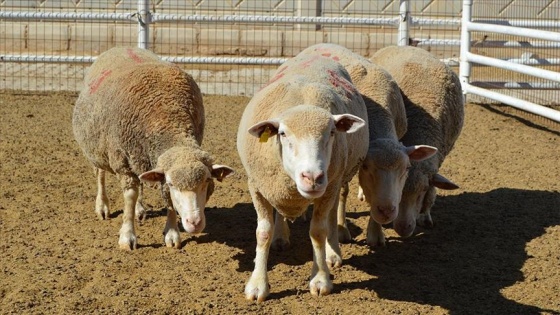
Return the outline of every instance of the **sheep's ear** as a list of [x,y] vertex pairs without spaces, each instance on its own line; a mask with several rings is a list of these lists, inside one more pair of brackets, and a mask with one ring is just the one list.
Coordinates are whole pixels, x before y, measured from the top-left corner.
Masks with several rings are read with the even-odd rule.
[[278,133],[279,123],[279,121],[274,119],[270,120],[262,121],[256,124],[249,128],[248,132],[252,135],[258,138],[262,138],[265,133],[267,138],[275,135]]
[[413,146],[409,146],[405,148],[406,152],[409,157],[410,160],[415,161],[421,161],[427,159],[431,157],[437,153],[438,149],[434,147],[425,145],[417,145]]
[[460,187],[440,174],[435,174],[431,180],[430,179],[430,184],[438,188],[446,190],[452,190],[457,189]]
[[160,183],[165,181],[165,175],[162,169],[154,169],[141,174],[139,177],[142,180],[148,182],[157,183],[155,182]]
[[365,121],[359,117],[349,114],[343,114],[341,115],[333,115],[333,117],[337,131],[349,133],[352,133],[356,131],[365,126]]
[[220,183],[225,178],[233,174],[234,174],[234,170],[228,166],[224,165],[214,164],[216,165],[212,165],[212,168],[211,173],[212,177],[217,179]]

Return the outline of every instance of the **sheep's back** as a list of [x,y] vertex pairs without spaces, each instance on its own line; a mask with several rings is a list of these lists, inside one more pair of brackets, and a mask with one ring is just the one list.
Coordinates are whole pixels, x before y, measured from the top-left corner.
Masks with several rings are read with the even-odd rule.
[[[447,155],[451,149],[462,128],[464,116],[464,107],[460,81],[454,72],[430,53],[422,49],[414,47],[402,47],[390,46],[382,49],[372,56],[372,61],[382,67],[390,73],[397,83],[401,91],[405,104],[408,123],[409,133],[418,133],[433,134],[422,139],[413,139],[422,141],[436,138],[436,142],[431,144],[437,146],[443,156]],[[427,123],[424,125],[418,125],[419,120]],[[417,132],[413,129],[422,129]]]
[[366,58],[342,46],[328,43],[313,45],[303,50],[301,54],[312,55],[320,55],[334,60],[340,63],[348,72],[353,83],[363,97],[367,110],[368,116],[370,139],[393,137],[400,138],[406,133],[407,127],[407,122],[404,104],[397,85],[389,73]]
[[144,63],[131,67],[120,68],[107,75],[100,74],[104,78],[95,89],[85,86],[81,92],[74,110],[73,123],[76,139],[84,150],[87,157],[98,167],[115,169],[110,164],[111,154],[116,154],[114,150],[119,150],[133,161],[127,161],[135,165],[129,165],[133,169],[146,170],[152,167],[160,152],[180,139],[193,138],[200,144],[203,138],[204,120],[204,111],[200,90],[192,77],[177,67],[164,63]]

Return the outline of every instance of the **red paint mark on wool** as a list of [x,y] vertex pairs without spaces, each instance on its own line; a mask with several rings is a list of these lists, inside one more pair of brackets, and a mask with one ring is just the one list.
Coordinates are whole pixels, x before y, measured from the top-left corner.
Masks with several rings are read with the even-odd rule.
[[302,67],[305,68],[309,67],[312,64],[318,59],[321,57],[319,56],[314,56],[312,57],[308,60],[302,63],[301,64]]
[[259,90],[259,91],[263,89],[281,78],[285,75],[284,74],[283,72],[287,69],[287,66],[284,66],[278,69],[278,73],[272,78],[262,87]]
[[128,50],[127,48],[127,53],[131,59],[132,59],[137,63],[142,63],[143,61],[130,47]]
[[101,84],[112,72],[111,70],[104,70],[99,77],[98,77],[92,81],[89,85],[89,93],[91,94],[95,93]]
[[356,91],[352,84],[344,78],[338,75],[335,71],[331,70],[327,70],[330,76],[329,80],[331,84],[335,87],[339,87],[343,88],[347,97],[350,98],[352,94],[356,92]]

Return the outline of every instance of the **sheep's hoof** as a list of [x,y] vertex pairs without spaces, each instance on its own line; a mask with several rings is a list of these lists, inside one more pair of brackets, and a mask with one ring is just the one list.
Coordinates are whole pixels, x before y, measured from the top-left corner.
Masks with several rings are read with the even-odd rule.
[[135,207],[135,212],[137,221],[141,224],[143,223],[147,216],[147,211],[143,204],[141,203],[137,203]]
[[271,249],[275,251],[285,251],[290,248],[290,244],[289,240],[279,238],[274,240],[273,241],[271,244]]
[[258,303],[263,302],[269,294],[270,290],[270,285],[265,281],[263,282],[250,279],[246,285],[245,290],[246,299],[250,301],[255,301]]
[[166,247],[180,249],[181,247],[181,242],[179,232],[175,230],[170,230],[169,230],[165,233],[164,241],[166,245]]
[[124,233],[120,235],[119,240],[119,248],[123,250],[135,250],[137,247],[137,241],[136,236],[132,233]]
[[420,213],[416,221],[418,225],[427,228],[433,228],[434,225],[430,214],[428,213]]
[[352,237],[347,227],[339,225],[338,226],[338,239],[340,243],[349,243],[352,241]]
[[310,293],[314,296],[322,296],[327,295],[331,292],[333,287],[332,282],[328,276],[324,275],[321,276],[318,274],[311,280],[310,285]]
[[367,244],[372,248],[381,248],[386,246],[386,242],[385,238],[383,234],[381,234],[380,237],[367,237]]

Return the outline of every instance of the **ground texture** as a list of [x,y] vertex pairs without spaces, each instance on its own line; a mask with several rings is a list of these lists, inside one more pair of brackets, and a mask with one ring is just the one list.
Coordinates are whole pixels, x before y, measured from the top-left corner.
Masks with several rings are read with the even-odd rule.
[[137,228],[140,248],[131,252],[118,250],[117,243],[122,213],[122,195],[114,177],[108,179],[112,213],[110,221],[98,221],[93,210],[96,191],[94,175],[73,138],[70,120],[76,95],[60,93],[35,95],[0,91],[0,314],[542,314],[560,314],[560,125],[505,107],[468,104],[466,110],[466,125],[453,151],[442,166],[441,173],[461,186],[457,191],[440,191],[433,211],[434,229],[417,231],[414,237],[403,240],[387,227],[388,247],[373,251],[364,243],[368,210],[354,198],[357,187],[353,181],[349,216],[350,228],[356,242],[342,245],[344,265],[333,272],[335,288],[331,295],[318,298],[309,295],[308,286],[312,255],[307,222],[298,220],[292,224],[292,247],[285,252],[272,252],[269,261],[271,293],[267,301],[258,304],[244,300],[243,289],[253,267],[256,217],[247,189],[246,178],[235,148],[238,121],[248,98],[206,96],[207,127],[203,146],[215,156],[215,161],[236,168],[236,174],[217,186],[206,210],[208,224],[204,234],[193,236],[182,232],[183,250],[168,249],[163,244],[162,230],[165,223],[165,207],[156,189],[146,189],[145,199],[152,210],[144,223]]

